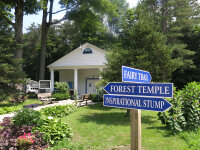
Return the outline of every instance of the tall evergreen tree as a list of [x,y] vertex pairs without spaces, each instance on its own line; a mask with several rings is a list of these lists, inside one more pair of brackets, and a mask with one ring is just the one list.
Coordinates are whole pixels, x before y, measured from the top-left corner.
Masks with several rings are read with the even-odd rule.
[[135,13],[132,15],[130,10],[128,14],[128,20],[127,18],[128,26],[125,22],[125,29],[122,38],[123,45],[120,46],[126,49],[116,49],[108,54],[107,62],[108,70],[103,74],[104,78],[110,81],[121,81],[121,66],[124,65],[140,69],[149,71],[152,76],[152,81],[160,82],[161,81],[169,81],[171,74],[179,65],[178,60],[171,58],[172,50],[166,44],[166,39],[163,34],[156,31],[156,26],[142,5],[138,5]]
[[[159,25],[159,26],[158,30],[164,33],[167,37],[167,41],[168,45],[171,45],[173,52],[172,54],[173,58],[179,58],[181,62],[182,60],[182,65],[173,73],[172,82],[174,82],[179,88],[191,80],[192,79],[188,80],[186,75],[185,77],[185,75],[188,71],[195,68],[195,66],[193,62],[193,57],[195,53],[192,49],[189,49],[188,42],[185,42],[184,37],[189,35],[192,34],[192,30],[195,25],[198,24],[199,20],[199,15],[200,11],[199,7],[198,0],[153,0],[155,1],[147,0],[143,0],[142,3],[144,3],[152,17],[153,18],[157,18],[153,20],[156,20]],[[153,9],[150,8],[155,8]]]
[[12,95],[13,94],[17,94],[19,91],[16,86],[21,84],[22,83],[23,83],[25,75],[24,74],[21,70],[21,63],[13,57],[13,51],[14,51],[16,46],[15,45],[12,40],[13,36],[11,30],[12,32],[12,28],[9,27],[7,23],[6,23],[2,20],[0,20],[0,44],[0,87],[0,100],[5,100],[5,98]]

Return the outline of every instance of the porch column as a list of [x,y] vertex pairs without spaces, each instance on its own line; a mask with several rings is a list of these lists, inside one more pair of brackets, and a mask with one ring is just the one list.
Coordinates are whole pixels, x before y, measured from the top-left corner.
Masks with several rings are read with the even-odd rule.
[[53,92],[54,88],[54,71],[55,70],[51,69],[51,78],[50,76],[51,80],[51,90],[49,91]]
[[76,67],[74,70],[74,95],[76,90],[77,94],[78,94],[78,69]]
[[[103,72],[103,68],[97,68],[99,69],[99,73]],[[102,78],[101,74],[99,74],[99,78],[101,81]]]

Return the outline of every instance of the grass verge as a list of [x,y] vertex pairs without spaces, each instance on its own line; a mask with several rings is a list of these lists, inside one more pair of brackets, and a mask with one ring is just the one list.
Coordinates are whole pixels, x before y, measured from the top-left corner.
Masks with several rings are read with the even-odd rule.
[[[70,150],[70,144],[79,148],[77,149],[100,150],[126,150],[130,149],[130,118],[124,117],[126,110],[122,109],[104,107],[100,105],[94,105],[92,106],[82,107],[78,108],[76,112],[73,113],[66,117],[62,118],[63,121],[69,123],[69,125],[72,129],[72,133],[74,134],[72,141],[62,141],[56,145],[53,149],[58,150],[56,149]],[[157,118],[157,112],[146,111],[142,111],[142,149],[145,150],[175,150],[173,149],[188,150],[188,145],[185,140],[184,140],[178,135],[171,135],[169,131],[165,128]]]
[[20,109],[23,108],[24,105],[35,104],[33,103],[42,104],[42,102],[37,99],[28,99],[23,102],[13,103],[6,101],[0,102],[0,115],[2,115],[8,113],[15,112],[15,111]]

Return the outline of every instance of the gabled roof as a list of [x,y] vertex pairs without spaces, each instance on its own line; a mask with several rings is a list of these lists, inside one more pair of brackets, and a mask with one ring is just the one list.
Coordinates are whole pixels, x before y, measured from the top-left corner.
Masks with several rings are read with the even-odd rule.
[[[80,68],[92,68],[103,67],[107,67],[105,66],[106,60],[105,56],[107,52],[91,44],[87,43],[85,43],[85,44],[76,49],[69,53],[64,56],[51,64],[47,66],[50,69],[55,69]],[[83,54],[83,50],[85,49],[88,48],[92,49],[92,53],[87,54]]]

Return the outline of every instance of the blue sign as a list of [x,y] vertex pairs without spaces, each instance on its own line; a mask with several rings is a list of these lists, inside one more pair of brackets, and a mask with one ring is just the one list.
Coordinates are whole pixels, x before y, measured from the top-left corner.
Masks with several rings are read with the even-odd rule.
[[169,102],[162,98],[158,98],[142,97],[129,96],[117,95],[109,95],[105,94],[104,97],[104,102],[103,100],[104,106],[113,107],[115,107],[129,109],[138,109],[145,110],[156,111],[163,112],[172,106]]
[[173,84],[171,83],[108,83],[104,88],[105,91],[109,94],[129,95],[147,96],[152,97],[167,97],[172,98],[173,96]]
[[151,80],[151,76],[149,72],[140,70],[137,69],[124,66],[122,66],[122,82],[133,82],[146,83],[150,83]]

